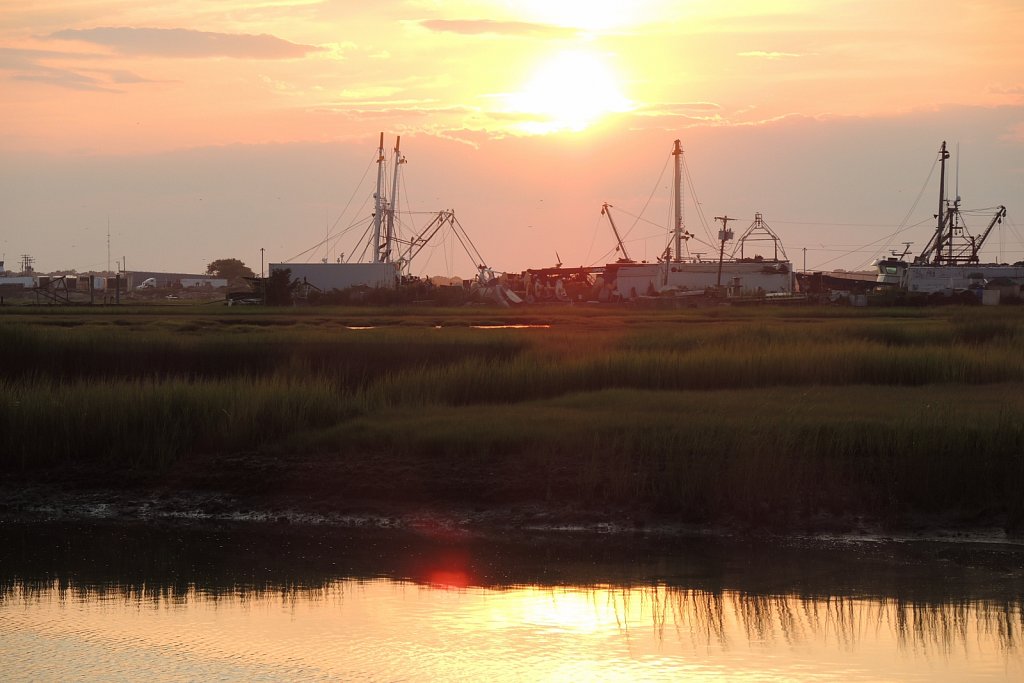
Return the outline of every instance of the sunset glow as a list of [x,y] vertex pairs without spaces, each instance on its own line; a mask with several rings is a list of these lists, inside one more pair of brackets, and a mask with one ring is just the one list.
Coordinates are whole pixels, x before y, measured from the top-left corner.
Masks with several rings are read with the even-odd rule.
[[543,62],[520,91],[507,97],[510,110],[517,113],[537,116],[539,120],[522,122],[519,127],[523,132],[541,134],[565,130],[579,132],[605,114],[627,111],[631,103],[621,94],[615,75],[597,56],[583,52],[563,52]]
[[646,20],[650,20],[652,8],[651,0],[636,0],[632,2],[623,2],[615,0],[565,0],[558,2],[547,0],[526,0],[504,3],[512,10],[521,13],[525,20],[560,26],[573,27],[588,31],[604,31],[624,28],[646,15]]
[[[911,207],[941,139],[960,144],[963,195],[974,206],[1005,204],[1013,222],[1024,163],[1024,8],[1017,2],[884,2],[762,3],[461,0],[449,3],[408,0],[363,7],[313,0],[147,3],[53,1],[9,4],[0,11],[0,76],[4,90],[0,151],[3,155],[2,252],[34,254],[40,268],[91,267],[106,260],[106,243],[95,236],[110,218],[114,250],[140,266],[188,271],[219,256],[236,255],[251,263],[262,245],[276,258],[301,253],[321,238],[324,223],[336,220],[358,184],[381,130],[406,142],[409,211],[454,208],[497,270],[522,270],[557,252],[568,262],[587,264],[613,247],[610,235],[595,232],[592,208],[606,201],[661,225],[668,214],[658,174],[674,138],[681,139],[706,211],[751,217],[760,210],[792,250],[808,248],[808,267],[857,267],[874,253],[860,246],[884,239]],[[639,252],[661,254],[663,229],[654,225]],[[466,266],[450,264],[441,275],[467,275]],[[928,238],[914,234],[915,249]]]

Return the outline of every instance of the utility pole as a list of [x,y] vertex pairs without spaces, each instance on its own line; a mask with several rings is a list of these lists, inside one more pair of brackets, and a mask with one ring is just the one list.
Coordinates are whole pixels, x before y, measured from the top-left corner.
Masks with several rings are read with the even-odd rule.
[[732,230],[727,229],[727,222],[737,219],[726,216],[716,216],[715,219],[722,222],[722,230],[719,231],[720,247],[720,253],[717,277],[717,288],[721,288],[721,279],[724,256],[724,248],[726,240],[732,240],[734,236]]
[[261,270],[260,279],[262,291],[263,306],[267,305],[266,304],[266,280],[264,276],[264,255],[265,249],[260,247],[261,257]]
[[807,271],[806,261],[807,249],[805,246],[803,249],[803,272],[806,273]]

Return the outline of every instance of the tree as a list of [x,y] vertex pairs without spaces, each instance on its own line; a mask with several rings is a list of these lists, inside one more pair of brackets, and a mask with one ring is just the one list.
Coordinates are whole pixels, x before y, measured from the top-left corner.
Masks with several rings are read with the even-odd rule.
[[287,306],[292,304],[293,298],[293,294],[299,285],[298,281],[291,281],[291,269],[274,270],[264,282],[266,304],[270,306]]
[[208,264],[206,272],[207,274],[226,279],[230,281],[240,277],[255,277],[254,272],[239,259],[232,258],[216,259]]

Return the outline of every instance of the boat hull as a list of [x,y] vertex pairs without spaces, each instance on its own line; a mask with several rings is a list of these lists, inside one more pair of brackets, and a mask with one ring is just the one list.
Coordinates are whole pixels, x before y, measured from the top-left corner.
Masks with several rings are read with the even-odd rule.
[[903,276],[903,286],[907,291],[927,293],[955,291],[967,289],[973,285],[983,285],[992,280],[1004,278],[1018,284],[1024,283],[1024,267],[995,264],[973,264],[961,266],[942,266],[908,265]]
[[[623,298],[631,299],[650,294],[662,294],[674,291],[703,291],[717,286],[719,282],[719,264],[715,262],[672,262],[668,263],[621,265],[614,268],[617,291]],[[737,295],[778,294],[793,294],[793,275],[791,266],[788,261],[731,261],[722,264],[720,283]]]

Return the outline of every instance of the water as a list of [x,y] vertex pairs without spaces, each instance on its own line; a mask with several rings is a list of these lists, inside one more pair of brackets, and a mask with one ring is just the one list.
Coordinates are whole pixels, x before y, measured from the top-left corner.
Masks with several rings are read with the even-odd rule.
[[937,542],[787,543],[696,538],[671,540],[628,535],[575,538],[564,535],[478,538],[276,525],[0,523],[0,680],[184,680],[551,681],[721,680],[970,681],[1023,679],[1024,580],[1020,547]]

